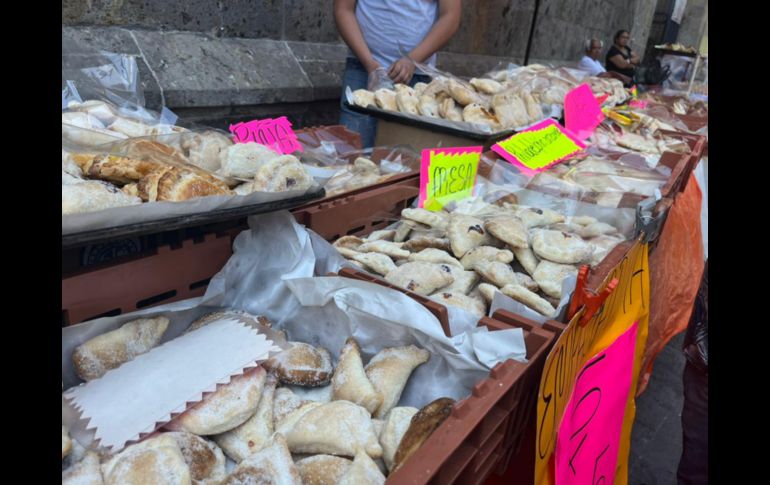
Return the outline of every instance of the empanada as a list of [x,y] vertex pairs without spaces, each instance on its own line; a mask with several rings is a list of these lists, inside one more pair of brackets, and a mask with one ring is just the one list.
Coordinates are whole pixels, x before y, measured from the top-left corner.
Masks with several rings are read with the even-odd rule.
[[374,93],[365,89],[358,89],[352,92],[353,99],[353,103],[358,106],[362,107],[366,107],[371,105],[376,107],[375,95]]
[[442,290],[430,296],[430,298],[445,305],[449,305],[464,309],[468,312],[477,317],[480,318],[486,315],[486,307],[482,304],[470,297],[460,292],[451,292]]
[[302,479],[303,485],[337,485],[340,480],[348,470],[352,464],[351,460],[331,455],[320,454],[303,458],[295,463]]
[[386,276],[395,270],[396,266],[389,256],[379,253],[360,253],[351,257],[352,259],[361,263],[369,270],[383,276]]
[[213,436],[214,440],[232,460],[239,462],[248,456],[258,451],[267,443],[274,431],[273,415],[274,411],[274,397],[278,378],[270,372],[266,378],[256,411],[253,416],[241,425],[225,433]]
[[396,100],[396,92],[388,89],[382,88],[375,91],[375,101],[378,107],[384,110],[393,111],[398,111],[398,108]]
[[418,110],[421,115],[433,118],[437,118],[439,114],[438,115],[439,106],[434,97],[426,95],[419,96]]
[[535,281],[530,275],[523,273],[517,272],[515,273],[518,283],[526,288],[531,291],[536,292],[539,290],[539,285]]
[[387,274],[385,278],[389,283],[425,296],[430,294],[453,283],[454,279],[448,266],[444,264],[437,264],[422,262],[408,262],[394,269]]
[[450,77],[446,83],[447,91],[458,104],[465,106],[475,103],[481,104],[483,101],[481,97],[470,87]]
[[484,227],[495,237],[513,247],[518,248],[528,248],[528,235],[527,228],[521,220],[515,216],[498,216],[490,219],[485,222]]
[[516,284],[510,284],[501,288],[500,290],[504,295],[508,296],[547,317],[553,317],[555,313],[555,309],[550,303],[539,296],[535,293],[520,285]]
[[221,449],[216,445],[207,440],[190,433],[180,432],[171,432],[166,434],[172,437],[177,443],[186,463],[189,469],[193,485],[219,485],[226,476],[225,463],[225,457]]
[[391,230],[376,230],[371,233],[366,237],[366,241],[375,241],[380,240],[389,241],[393,241],[396,234],[396,230],[389,229]]
[[492,95],[502,90],[503,86],[498,82],[492,79],[474,78],[470,79],[470,84],[478,91],[483,93]]
[[406,87],[397,91],[396,96],[396,102],[399,112],[415,115],[420,115],[418,108],[419,99],[412,88]]
[[320,453],[354,457],[358,451],[363,451],[373,458],[378,458],[382,456],[382,449],[376,437],[369,413],[362,407],[345,400],[338,400],[330,403],[318,405],[300,417],[286,433],[286,440],[290,450],[294,453]]
[[413,252],[419,252],[428,248],[434,248],[445,251],[451,251],[451,245],[448,238],[439,238],[428,236],[418,236],[405,242],[403,248]]
[[302,163],[294,155],[282,155],[271,160],[260,167],[255,176],[253,183],[254,191],[275,192],[279,192],[297,190],[306,190],[312,186],[314,182],[313,178],[307,171]]
[[594,266],[599,264],[617,245],[624,240],[618,236],[606,235],[591,238],[588,242],[594,245],[595,248],[591,258],[591,265]]
[[281,383],[286,384],[302,385],[314,387],[323,386],[329,383],[333,372],[331,357],[328,351],[321,347],[317,347],[301,342],[289,342],[289,348],[279,353],[262,364],[266,370],[275,372]]
[[386,479],[375,462],[363,451],[359,451],[355,456],[352,464],[337,484],[339,485],[384,485]]
[[450,218],[449,214],[442,212],[432,212],[422,208],[412,209],[406,208],[408,209],[403,209],[401,213],[402,217],[427,225],[434,229],[447,230]]
[[204,397],[202,401],[165,426],[173,431],[185,431],[198,435],[213,435],[223,433],[241,425],[253,415],[256,410],[265,381],[266,373],[261,366],[237,376],[233,377],[229,383],[219,387],[212,393]]
[[468,294],[480,278],[479,274],[474,271],[469,271],[462,269],[464,268],[451,265],[448,266],[454,279],[453,283],[439,290],[440,292],[444,292]]
[[612,225],[601,222],[596,222],[583,227],[579,234],[582,238],[588,239],[600,236],[605,235],[613,234],[618,232],[618,229]]
[[251,455],[242,461],[238,465],[221,485],[268,485],[303,485],[299,472],[293,461],[292,457],[287,446],[287,440],[279,433],[275,433],[268,444],[260,451]]
[[439,398],[420,409],[412,418],[408,429],[402,438],[394,456],[392,470],[396,470],[412,456],[429,437],[435,429],[439,427],[450,414],[455,401],[449,398]]
[[384,401],[381,393],[377,391],[366,375],[360,353],[360,347],[354,338],[349,337],[341,350],[339,360],[332,379],[333,393],[333,400],[346,400],[364,407],[370,414],[374,413]]
[[521,207],[516,211],[516,215],[520,218],[528,229],[540,226],[545,226],[558,223],[565,222],[565,217],[558,213],[548,209],[543,209],[532,207]]
[[528,247],[526,248],[512,248],[512,250],[515,255],[517,260],[527,272],[531,275],[533,275],[539,263],[538,259],[532,250]]
[[496,261],[504,263],[510,263],[514,261],[514,256],[512,252],[508,250],[500,249],[490,246],[478,246],[468,251],[461,259],[461,263],[465,269],[472,270],[475,263],[481,261]]
[[89,450],[81,460],[62,471],[62,485],[104,485],[98,454]]
[[120,328],[95,337],[76,347],[72,357],[76,373],[82,379],[88,381],[101,377],[109,370],[116,368],[142,354],[147,352],[159,343],[169,324],[169,319],[163,316],[154,318],[142,318],[123,324]]
[[388,470],[392,470],[394,457],[402,438],[411,424],[411,419],[419,410],[413,407],[394,407],[388,414],[384,423],[382,431],[379,438],[383,451],[383,459]]
[[336,240],[333,244],[334,248],[345,247],[356,251],[358,247],[366,241],[356,236],[349,236],[344,236]]
[[273,412],[273,425],[274,429],[290,414],[294,411],[310,401],[305,400],[297,395],[290,389],[286,387],[276,388],[274,393]]
[[413,370],[430,359],[430,351],[411,345],[403,347],[386,348],[377,353],[366,366],[365,372],[368,379],[382,398],[381,404],[374,412],[373,416],[381,420],[398,402],[402,392]]
[[477,103],[467,104],[463,110],[463,121],[467,122],[489,126],[493,130],[498,130],[501,126],[499,118],[494,114],[489,111],[483,106]]
[[449,97],[442,100],[439,104],[439,115],[443,118],[450,121],[463,121],[463,110],[458,106],[456,104],[453,98]]
[[578,273],[578,268],[571,265],[554,263],[550,261],[544,260],[538,264],[536,271],[533,273],[533,277],[544,293],[554,298],[561,299],[562,295],[562,283],[567,277]]
[[101,467],[105,485],[143,485],[147,484],[168,485],[191,484],[191,476],[189,468],[175,439],[165,434],[162,434],[130,446],[104,463]]
[[398,243],[387,241],[378,240],[376,241],[371,241],[365,242],[358,247],[356,251],[364,253],[374,252],[384,254],[394,259],[405,259],[410,256],[410,252],[402,248],[403,243]]
[[415,253],[409,254],[408,259],[410,261],[421,261],[439,264],[444,263],[462,268],[462,263],[445,251],[434,248],[427,248]]
[[461,258],[470,250],[476,247],[493,244],[494,240],[484,229],[484,222],[480,219],[470,216],[457,213],[453,213],[447,231],[453,253],[457,258]]
[[542,259],[546,259],[553,262],[568,264],[580,263],[589,260],[592,254],[594,249],[593,245],[585,242],[578,236],[563,232],[541,229],[534,231],[532,235],[532,246],[536,255]]
[[512,267],[508,264],[497,261],[486,261],[482,260],[477,262],[472,268],[477,272],[486,280],[499,287],[502,287],[508,284],[517,284],[518,281]]

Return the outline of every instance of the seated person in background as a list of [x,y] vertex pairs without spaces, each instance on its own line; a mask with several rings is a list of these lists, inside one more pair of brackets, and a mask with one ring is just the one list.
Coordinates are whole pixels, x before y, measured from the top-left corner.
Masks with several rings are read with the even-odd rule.
[[608,72],[615,72],[621,74],[629,79],[633,79],[635,68],[640,62],[638,55],[632,51],[628,45],[630,35],[627,30],[619,30],[614,37],[614,43],[607,52],[605,65]]
[[605,78],[610,77],[618,79],[625,84],[630,84],[632,80],[629,77],[616,72],[607,72],[604,67],[599,61],[603,44],[600,39],[592,38],[585,41],[585,54],[578,64],[577,69],[586,72],[591,76],[601,77]]

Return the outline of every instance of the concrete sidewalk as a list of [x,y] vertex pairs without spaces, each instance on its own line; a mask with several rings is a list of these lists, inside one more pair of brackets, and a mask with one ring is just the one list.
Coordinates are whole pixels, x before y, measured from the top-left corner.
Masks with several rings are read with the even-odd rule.
[[685,362],[685,358],[682,352],[684,332],[674,338],[657,357],[647,390],[637,400],[637,412],[632,435],[632,441],[629,460],[629,485],[662,485],[677,484],[676,473],[682,450],[681,414],[683,402],[683,387],[682,378]]

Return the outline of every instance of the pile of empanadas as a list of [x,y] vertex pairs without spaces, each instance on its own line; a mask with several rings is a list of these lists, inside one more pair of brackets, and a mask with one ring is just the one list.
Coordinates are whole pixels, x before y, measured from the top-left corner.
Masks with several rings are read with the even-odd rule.
[[477,199],[462,208],[458,206],[453,212],[433,212],[423,209],[403,209],[401,221],[392,229],[375,231],[367,237],[345,236],[332,243],[339,252],[353,264],[384,277],[386,281],[448,305],[460,307],[479,317],[485,316],[495,292],[499,291],[545,316],[554,317],[562,294],[562,280],[577,273],[580,264],[598,264],[623,238],[615,227],[588,216],[568,217],[551,210],[514,204],[501,199],[496,204],[489,204]]
[[[288,341],[288,348],[252,370],[234,378],[166,426],[166,431],[112,455],[87,451],[62,427],[63,484],[118,484],[138,483],[189,484],[353,484],[357,485],[384,484],[386,475],[405,462],[449,414],[454,401],[442,397],[421,409],[398,406],[401,395],[414,369],[430,360],[431,353],[413,345],[380,349],[365,365],[357,341],[350,337],[340,351],[336,367],[328,350],[301,342]],[[75,350],[73,358],[77,372],[83,379],[94,379],[156,345],[168,326],[168,319],[160,317],[129,322],[118,329],[85,342]],[[243,312],[224,311],[202,317],[188,328],[188,332],[228,315],[243,316]],[[225,456],[236,463],[228,474]],[[267,325],[266,318],[249,316]]]
[[401,84],[396,85],[394,90],[380,89],[373,93],[364,89],[353,91],[353,103],[362,107],[375,106],[385,110],[400,112],[423,117],[482,125],[493,131],[521,128],[539,121],[545,118],[539,99],[527,92],[515,92],[504,84],[491,79],[474,78],[467,82],[459,79],[441,76],[435,78],[429,83],[417,83],[414,88]]

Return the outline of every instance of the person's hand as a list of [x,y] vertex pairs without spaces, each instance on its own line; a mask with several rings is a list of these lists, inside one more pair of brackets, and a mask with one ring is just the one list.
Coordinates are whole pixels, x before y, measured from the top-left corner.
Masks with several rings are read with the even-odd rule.
[[391,65],[387,72],[388,76],[392,79],[394,83],[401,83],[408,84],[414,75],[415,67],[414,63],[409,57],[403,57]]
[[379,66],[369,72],[367,87],[368,90],[373,92],[381,88],[392,89],[394,88],[393,82],[391,80],[385,68]]

